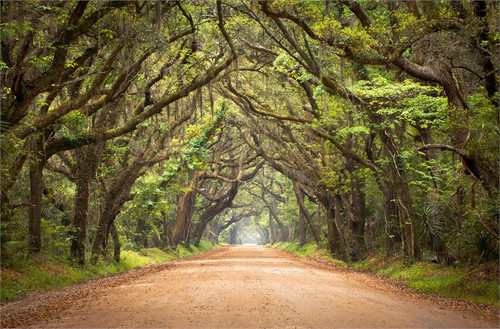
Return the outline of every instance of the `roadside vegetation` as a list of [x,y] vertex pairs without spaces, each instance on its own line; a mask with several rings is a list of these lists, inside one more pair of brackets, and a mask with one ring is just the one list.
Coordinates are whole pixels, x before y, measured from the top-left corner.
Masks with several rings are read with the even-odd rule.
[[322,249],[311,243],[300,246],[298,239],[291,242],[282,242],[270,245],[270,247],[282,249],[303,258],[320,258],[328,261],[337,266],[347,267],[378,275],[402,283],[418,292],[441,295],[447,297],[464,299],[476,303],[495,306],[499,306],[499,271],[497,262],[487,262],[479,266],[447,266],[425,261],[411,262],[402,257],[387,258],[382,255],[372,254],[361,262],[348,263],[332,258],[326,249]]
[[214,245],[203,240],[198,247],[191,245],[187,247],[180,245],[173,250],[163,250],[156,248],[146,248],[138,250],[126,250],[122,252],[120,262],[116,262],[111,260],[101,260],[95,264],[89,264],[83,267],[76,266],[64,259],[51,256],[40,255],[37,257],[26,259],[1,270],[1,301],[13,300],[33,291],[43,291],[63,287],[71,284],[121,272],[138,267],[153,265],[163,263],[171,260],[189,257],[208,250],[212,249]]

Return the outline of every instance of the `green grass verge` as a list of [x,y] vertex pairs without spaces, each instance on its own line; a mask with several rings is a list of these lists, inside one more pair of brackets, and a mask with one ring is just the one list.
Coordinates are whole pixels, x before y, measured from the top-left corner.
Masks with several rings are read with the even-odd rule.
[[179,245],[175,251],[164,251],[157,248],[149,248],[138,251],[122,251],[120,263],[112,262],[100,261],[96,264],[89,264],[83,267],[73,266],[67,262],[63,262],[59,260],[52,260],[42,256],[26,262],[22,268],[11,269],[7,268],[2,268],[0,274],[1,283],[0,288],[0,297],[2,301],[16,299],[29,292],[38,290],[45,291],[102,276],[119,272],[138,267],[162,263],[173,259],[177,259],[191,256],[211,249],[214,247],[210,242],[202,241],[199,247],[190,246],[190,249]]
[[320,248],[314,243],[307,243],[300,247],[300,242],[297,240],[289,242],[281,242],[274,244],[268,246],[275,248],[282,249],[286,251],[294,254],[300,257],[313,257],[325,259],[337,265],[342,266],[348,266],[348,264],[341,260],[335,259],[329,254],[327,250]]
[[401,259],[394,258],[390,259],[380,256],[372,256],[359,263],[347,264],[343,261],[332,258],[326,250],[320,249],[314,244],[305,244],[302,248],[297,240],[290,242],[282,242],[271,245],[269,247],[282,249],[302,257],[320,257],[340,266],[348,266],[373,273],[401,282],[419,292],[439,295],[448,297],[465,299],[477,303],[496,306],[500,306],[499,299],[500,295],[498,273],[498,263],[487,263],[475,268],[467,267],[453,267],[425,262],[406,263]]
[[300,242],[297,240],[295,240],[291,242],[281,242],[271,245],[270,246],[274,248],[282,249],[286,251],[290,252],[300,257],[306,257],[314,254],[318,252],[318,248],[317,245],[311,243],[300,246]]
[[385,259],[382,257],[372,257],[353,266],[401,282],[419,292],[436,294],[448,297],[465,299],[477,303],[496,306],[500,306],[499,299],[500,291],[498,277],[498,263],[486,263],[476,268],[468,267],[455,267],[425,262],[416,262],[409,265],[400,259]]

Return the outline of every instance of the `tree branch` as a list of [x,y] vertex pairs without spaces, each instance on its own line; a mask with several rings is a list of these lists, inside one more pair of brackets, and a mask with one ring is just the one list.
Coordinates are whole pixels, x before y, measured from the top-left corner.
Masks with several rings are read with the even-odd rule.
[[451,151],[457,154],[466,159],[469,159],[470,157],[468,154],[463,151],[452,146],[447,145],[443,144],[429,144],[416,148],[417,152],[426,150],[435,149],[441,149]]

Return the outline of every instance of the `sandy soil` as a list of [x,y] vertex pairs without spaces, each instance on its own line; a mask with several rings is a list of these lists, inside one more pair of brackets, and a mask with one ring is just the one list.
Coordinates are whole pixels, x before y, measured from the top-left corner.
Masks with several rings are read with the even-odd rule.
[[[122,276],[107,278],[60,291],[61,296],[70,295],[58,308],[62,311],[55,312],[49,307],[45,308],[46,316],[36,317],[38,307],[51,299],[41,294],[33,297],[40,305],[31,306],[29,301],[21,301],[4,305],[1,313],[12,321],[1,325],[29,325],[46,328],[109,328],[114,327],[154,328],[388,328],[460,328],[499,327],[499,323],[484,319],[470,312],[456,310],[396,289],[389,289],[369,275],[319,267],[301,260],[282,251],[258,246],[237,246],[221,248],[198,257]],[[25,322],[15,322],[15,316],[23,316],[23,308],[25,313],[30,311],[34,314],[24,316]],[[52,296],[54,305],[58,299]]]

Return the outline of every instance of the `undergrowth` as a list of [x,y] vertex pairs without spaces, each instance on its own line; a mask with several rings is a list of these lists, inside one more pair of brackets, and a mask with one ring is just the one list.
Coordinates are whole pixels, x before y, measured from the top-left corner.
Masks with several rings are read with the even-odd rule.
[[[408,263],[399,258],[395,258],[387,260],[380,256],[373,256],[360,263],[354,265],[355,268],[365,270],[401,282],[417,291],[425,293],[436,294],[448,297],[465,299],[473,302],[490,305],[499,306],[499,298],[498,263],[486,263],[474,268],[465,266],[459,267],[449,266],[421,261],[412,263]],[[484,275],[487,272],[491,273]]]
[[342,266],[349,266],[344,261],[333,258],[325,249],[319,247],[314,243],[307,243],[300,247],[300,241],[296,240],[289,242],[281,242],[274,244],[270,245],[270,247],[275,248],[282,249],[286,251],[294,254],[300,257],[312,257],[325,259],[337,265]]
[[127,250],[121,252],[121,261],[117,263],[113,261],[100,260],[95,264],[88,264],[82,267],[73,265],[67,261],[57,258],[41,255],[28,260],[22,263],[22,265],[14,268],[2,268],[0,272],[1,283],[0,288],[0,296],[2,301],[12,300],[20,297],[29,292],[38,290],[45,291],[102,276],[121,272],[138,267],[162,263],[173,259],[177,259],[191,256],[212,249],[214,246],[210,243],[202,240],[199,247],[191,246],[187,248],[183,246],[179,246],[173,251],[166,251],[155,248],[148,248],[137,251]]
[[337,265],[346,266],[376,274],[403,283],[418,292],[434,294],[455,298],[465,299],[474,302],[488,305],[499,306],[499,289],[498,266],[497,262],[483,264],[478,267],[455,267],[425,262],[418,262],[410,263],[400,258],[387,258],[377,255],[372,255],[361,262],[349,264],[331,257],[327,250],[319,248],[314,244],[306,244],[301,247],[298,240],[290,242],[282,242],[271,245],[269,247],[282,249],[302,257],[313,257],[326,259]]

